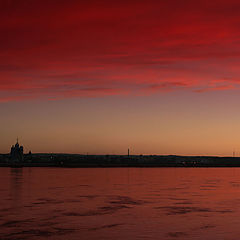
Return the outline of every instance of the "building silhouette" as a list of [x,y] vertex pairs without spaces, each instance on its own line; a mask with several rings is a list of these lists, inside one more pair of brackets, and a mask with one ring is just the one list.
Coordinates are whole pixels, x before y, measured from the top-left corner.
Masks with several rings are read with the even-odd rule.
[[23,162],[23,146],[20,146],[18,142],[18,138],[17,141],[15,145],[12,145],[10,153],[10,159],[11,163],[19,163]]

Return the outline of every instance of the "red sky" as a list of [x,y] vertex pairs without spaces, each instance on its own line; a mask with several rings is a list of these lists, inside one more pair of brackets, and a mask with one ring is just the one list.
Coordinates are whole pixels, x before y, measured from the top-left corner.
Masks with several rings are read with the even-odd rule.
[[0,4],[0,29],[1,33],[0,42],[0,69],[1,73],[0,84],[0,101],[6,101],[39,98],[51,98],[92,97],[107,95],[119,95],[132,94],[137,95],[154,93],[160,91],[168,91],[186,89],[197,92],[230,89],[239,87],[239,52],[240,2],[235,0],[225,1],[180,1],[176,0],[160,1],[75,1],[47,0],[35,1],[25,0],[19,1],[3,0]]
[[240,14],[240,2],[235,0],[202,1],[184,0],[112,1],[42,0],[1,0],[0,6],[0,101],[3,105],[9,102],[22,102],[94,98],[107,97],[111,101],[115,95],[121,98],[132,97],[152,96],[158,94],[188,94],[192,93],[197,95],[206,93],[239,91],[240,75],[239,63],[240,59]]

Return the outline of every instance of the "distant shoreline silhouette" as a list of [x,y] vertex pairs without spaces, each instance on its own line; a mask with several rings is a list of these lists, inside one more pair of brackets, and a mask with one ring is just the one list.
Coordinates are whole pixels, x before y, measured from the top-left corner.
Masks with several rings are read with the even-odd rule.
[[[72,154],[57,154],[41,153],[35,154],[29,153],[27,154],[23,154],[21,161],[21,167],[240,167],[240,157],[228,157],[206,156],[189,156],[167,155],[94,155]],[[0,154],[0,167],[9,167],[13,166],[12,161],[12,154]]]

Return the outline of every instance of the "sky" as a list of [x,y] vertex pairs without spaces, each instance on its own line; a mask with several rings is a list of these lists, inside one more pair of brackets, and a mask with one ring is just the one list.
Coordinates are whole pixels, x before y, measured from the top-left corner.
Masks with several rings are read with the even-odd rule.
[[39,152],[55,152],[101,154],[126,154],[129,147],[132,154],[170,154],[193,155],[231,155],[234,150],[240,157],[240,115],[239,111],[240,77],[240,2],[236,0],[219,0],[215,1],[191,0],[105,1],[90,0],[86,1],[68,0],[0,0],[0,152],[7,153],[18,136],[26,151]]

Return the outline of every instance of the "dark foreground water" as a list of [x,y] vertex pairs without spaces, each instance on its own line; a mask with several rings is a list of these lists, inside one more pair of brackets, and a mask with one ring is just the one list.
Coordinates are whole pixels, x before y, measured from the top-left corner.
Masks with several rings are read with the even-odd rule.
[[152,239],[199,239],[210,240],[215,239],[234,240],[239,239],[240,233],[240,168],[117,168],[74,169],[54,168],[26,168],[20,169],[0,168],[0,239],[62,239],[66,240],[75,239]]

